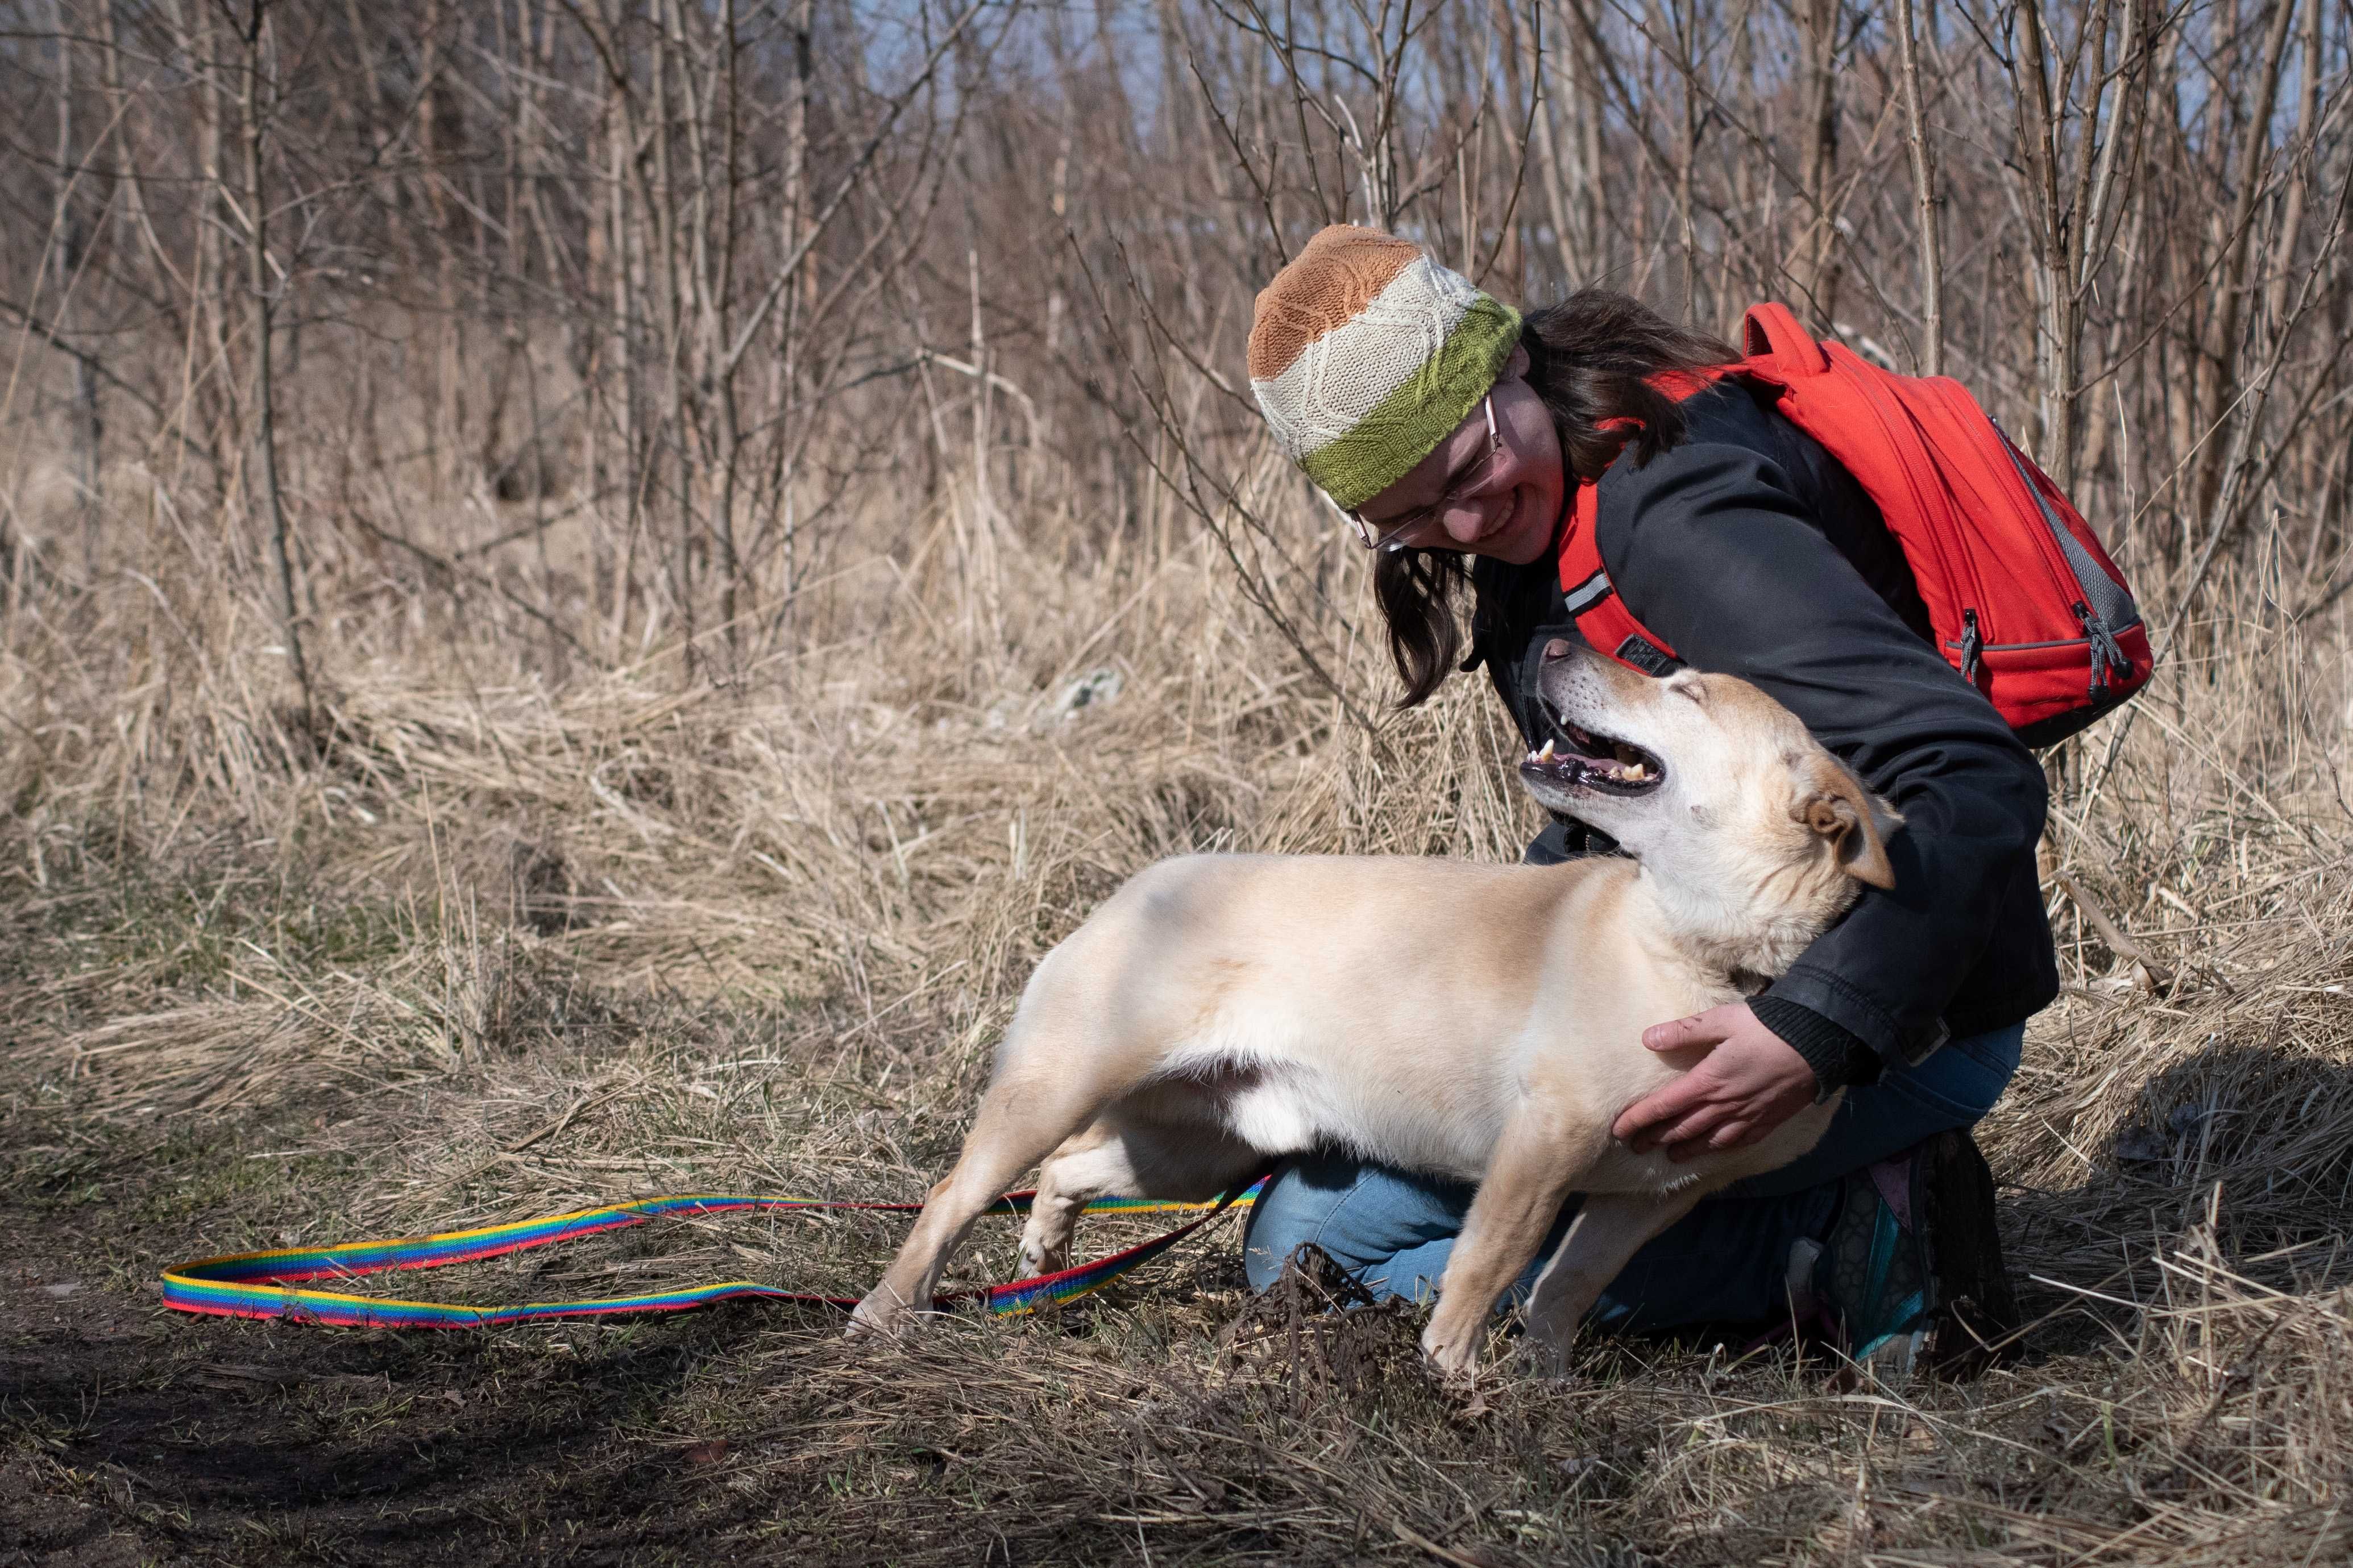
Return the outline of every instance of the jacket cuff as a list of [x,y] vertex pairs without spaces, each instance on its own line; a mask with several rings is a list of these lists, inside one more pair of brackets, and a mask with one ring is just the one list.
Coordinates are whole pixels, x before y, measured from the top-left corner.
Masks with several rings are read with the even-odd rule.
[[1875,1081],[1881,1070],[1881,1058],[1862,1040],[1844,1027],[1801,1004],[1768,994],[1751,999],[1750,1007],[1758,1021],[1799,1052],[1814,1072],[1818,1082],[1816,1100],[1818,1104],[1840,1089]]
[[1792,1003],[1823,1017],[1857,1038],[1884,1062],[1918,1066],[1951,1037],[1945,1020],[1933,1015],[1905,1023],[1893,1016],[1880,1002],[1831,970],[1802,962],[1772,984],[1765,994],[1782,1002]]

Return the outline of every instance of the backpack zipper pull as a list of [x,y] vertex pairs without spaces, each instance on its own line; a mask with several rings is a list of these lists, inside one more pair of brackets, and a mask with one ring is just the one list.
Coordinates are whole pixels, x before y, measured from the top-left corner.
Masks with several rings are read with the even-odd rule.
[[2109,627],[2084,601],[2076,601],[2072,607],[2082,622],[2089,645],[2091,671],[2088,695],[2096,700],[2108,688],[2108,670],[2112,666],[2118,674],[2130,674],[2131,665]]
[[1974,685],[1979,664],[1983,643],[1976,610],[1971,608],[1964,610],[1963,630],[1960,645],[1962,658],[1960,672],[1966,679]]

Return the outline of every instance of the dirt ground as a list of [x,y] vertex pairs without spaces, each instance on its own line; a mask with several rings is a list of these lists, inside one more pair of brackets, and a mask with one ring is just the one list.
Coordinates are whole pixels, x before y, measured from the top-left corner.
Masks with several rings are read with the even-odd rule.
[[592,1326],[553,1336],[323,1332],[290,1324],[191,1320],[159,1308],[156,1261],[206,1244],[206,1225],[230,1186],[239,1205],[301,1202],[281,1168],[261,1184],[222,1179],[223,1162],[247,1162],[249,1138],[99,1141],[60,1152],[14,1148],[0,1261],[0,1307],[10,1324],[0,1356],[0,1398],[10,1442],[0,1494],[0,1559],[12,1563],[697,1561],[696,1543],[746,1527],[757,1508],[662,1421],[690,1390],[740,1387],[737,1362],[746,1337],[775,1331],[776,1313],[712,1313],[645,1331]]

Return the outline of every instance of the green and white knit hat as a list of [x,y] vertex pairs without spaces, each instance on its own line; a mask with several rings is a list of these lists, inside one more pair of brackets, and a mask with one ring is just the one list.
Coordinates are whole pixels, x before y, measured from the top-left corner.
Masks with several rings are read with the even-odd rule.
[[1410,472],[1470,415],[1492,386],[1520,340],[1520,316],[1409,242],[1372,229],[1335,224],[1320,231],[1256,298],[1247,360],[1252,388],[1278,445],[1344,510],[1357,508]]

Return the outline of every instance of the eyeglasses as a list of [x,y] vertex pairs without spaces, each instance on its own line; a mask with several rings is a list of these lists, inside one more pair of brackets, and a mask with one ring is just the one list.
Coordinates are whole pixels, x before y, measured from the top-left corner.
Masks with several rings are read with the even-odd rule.
[[1361,545],[1391,552],[1406,549],[1413,537],[1466,501],[1467,496],[1492,476],[1504,446],[1496,422],[1490,393],[1482,400],[1488,439],[1486,448],[1434,503],[1378,525],[1369,522],[1356,510],[1335,507],[1348,522]]

